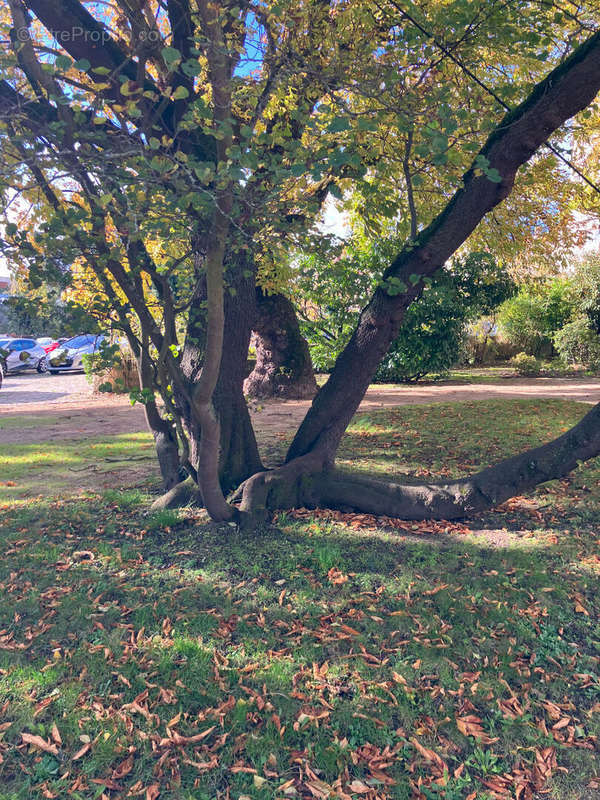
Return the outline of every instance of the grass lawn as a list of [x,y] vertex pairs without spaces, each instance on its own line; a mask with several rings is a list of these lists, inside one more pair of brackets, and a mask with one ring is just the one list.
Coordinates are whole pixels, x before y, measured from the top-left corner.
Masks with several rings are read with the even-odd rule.
[[[65,440],[0,451],[0,799],[39,798],[177,800],[316,798],[490,800],[494,798],[588,800],[600,797],[600,593],[600,459],[581,467],[569,480],[549,484],[492,512],[460,523],[399,523],[386,519],[322,511],[281,514],[272,526],[242,536],[234,526],[209,524],[202,511],[146,513],[157,474],[147,461],[133,462],[137,487],[86,491],[85,470],[117,468],[114,484],[127,479],[127,458],[147,455],[148,436],[137,434],[87,443]],[[340,462],[366,471],[423,480],[456,475],[556,435],[582,416],[587,407],[564,401],[496,400],[488,402],[407,407],[358,416],[343,443]],[[150,469],[150,484],[139,467]]]

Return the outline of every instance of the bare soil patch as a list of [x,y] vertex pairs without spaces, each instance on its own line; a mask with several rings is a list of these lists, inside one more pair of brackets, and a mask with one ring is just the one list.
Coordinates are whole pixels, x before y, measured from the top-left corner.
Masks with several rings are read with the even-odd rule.
[[[26,373],[6,378],[0,393],[0,444],[33,443],[55,438],[75,439],[144,431],[146,426],[143,408],[139,405],[131,406],[128,397],[93,393],[83,374],[71,374],[53,376]],[[460,402],[502,397],[560,398],[585,403],[600,402],[600,379],[556,378],[503,379],[496,383],[458,385],[445,383],[410,386],[375,385],[369,388],[359,410],[366,411],[393,406],[442,402]],[[268,450],[297,428],[309,407],[311,401],[274,401],[251,406],[251,414],[261,445]],[[23,425],[16,421],[15,416],[23,417]]]

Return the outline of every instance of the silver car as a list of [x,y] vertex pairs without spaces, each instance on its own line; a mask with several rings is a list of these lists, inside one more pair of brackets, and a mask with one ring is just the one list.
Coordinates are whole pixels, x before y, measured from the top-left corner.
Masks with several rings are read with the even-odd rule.
[[83,371],[83,355],[92,355],[98,352],[102,343],[107,338],[101,334],[86,334],[84,333],[67,340],[59,347],[49,353],[47,357],[48,364],[48,368],[51,374],[57,374],[62,372],[77,371]]
[[26,369],[35,369],[40,373],[46,372],[48,368],[48,364],[44,348],[37,343],[34,339],[26,338],[5,338],[0,340],[0,360],[2,363],[4,374],[20,372]]

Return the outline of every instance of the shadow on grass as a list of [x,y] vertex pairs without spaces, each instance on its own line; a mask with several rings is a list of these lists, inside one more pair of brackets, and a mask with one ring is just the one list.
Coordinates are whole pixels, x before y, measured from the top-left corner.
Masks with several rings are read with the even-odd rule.
[[[0,742],[0,798],[39,797],[157,796],[171,800],[211,800],[217,797],[323,797],[334,795],[406,799],[420,793],[451,800],[502,785],[511,794],[522,784],[532,796],[544,786],[533,766],[551,752],[563,771],[548,767],[549,788],[555,800],[580,800],[597,795],[599,718],[598,666],[600,467],[594,460],[565,481],[548,485],[495,511],[464,522],[465,536],[424,535],[426,524],[401,535],[381,527],[376,518],[279,515],[276,525],[242,535],[234,526],[209,524],[201,511],[145,513],[151,498],[140,489],[69,498],[48,485],[41,497],[0,505],[0,706],[4,713]],[[340,458],[368,471],[389,469],[394,463],[438,477],[442,468],[464,475],[467,460],[488,463],[557,435],[585,412],[578,403],[523,400],[384,410],[357,418],[343,444]],[[38,481],[52,472],[64,483],[66,464],[84,471],[102,459],[112,468],[140,455],[141,440],[126,436],[79,444],[61,442],[3,451],[3,480]],[[47,749],[24,742],[22,734],[40,737]]]
[[[235,527],[207,523],[200,512],[144,514],[148,496],[134,489],[71,501],[45,501],[0,511],[4,558],[0,568],[0,703],[8,723],[1,744],[0,780],[11,799],[46,792],[92,798],[102,786],[118,793],[156,785],[162,798],[210,798],[220,796],[274,797],[288,780],[301,798],[337,785],[352,797],[352,784],[370,786],[382,797],[410,799],[417,781],[425,788],[441,777],[435,759],[424,757],[413,742],[434,751],[449,768],[445,797],[462,797],[503,776],[531,775],[537,752],[555,747],[559,764],[570,772],[553,774],[553,798],[584,798],[599,768],[593,750],[598,733],[597,704],[597,575],[581,569],[584,559],[598,554],[592,529],[569,535],[565,518],[522,547],[495,548],[478,538],[440,539],[441,547],[378,528],[357,529],[317,519],[281,516],[277,525],[242,535]],[[23,746],[23,731],[50,741],[54,724],[62,739],[54,754]],[[478,718],[477,736],[464,734],[456,720]],[[549,544],[548,532],[560,538]]]

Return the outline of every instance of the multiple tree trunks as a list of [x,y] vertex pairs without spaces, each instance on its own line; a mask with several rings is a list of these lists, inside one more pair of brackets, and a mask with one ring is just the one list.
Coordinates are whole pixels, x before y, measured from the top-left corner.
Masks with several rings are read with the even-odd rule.
[[[556,440],[453,483],[401,486],[334,471],[333,466],[338,445],[380,362],[397,333],[407,308],[423,289],[424,279],[437,271],[468,238],[484,216],[510,194],[518,169],[570,118],[591,104],[600,89],[600,35],[598,31],[538,84],[526,100],[499,123],[443,212],[394,258],[325,386],[319,391],[288,452],[286,465],[271,471],[263,470],[243,393],[251,328],[260,325],[256,373],[248,383],[249,390],[283,393],[298,383],[304,392],[314,391],[314,378],[309,375],[290,310],[280,300],[256,323],[255,271],[246,253],[225,253],[232,205],[215,204],[215,220],[226,223],[207,262],[206,273],[218,289],[198,297],[198,309],[191,308],[182,359],[175,359],[170,348],[161,349],[162,335],[146,306],[139,301],[139,273],[133,281],[119,260],[109,257],[104,262],[151,336],[154,347],[166,357],[174,390],[175,408],[189,438],[191,471],[206,467],[197,478],[215,520],[234,512],[221,494],[240,485],[238,518],[245,519],[280,508],[302,505],[328,505],[405,518],[456,518],[491,507],[542,482],[560,477],[600,451],[600,406],[592,409],[578,425]],[[27,0],[26,5],[74,58],[136,82],[138,64],[124,54],[105,28],[78,0]],[[7,81],[0,81],[0,111],[8,117],[18,116],[24,129],[36,132],[66,118],[68,109],[45,100],[35,86],[46,74],[35,64],[25,75],[37,99],[25,98]],[[211,4],[200,4],[205,30],[213,36],[209,53],[216,123],[231,105],[231,83],[215,11]],[[143,114],[170,138],[175,135],[184,105],[152,99],[156,85],[146,73],[147,91],[140,98]],[[197,128],[180,134],[180,149],[215,163],[223,160],[227,144]],[[154,419],[151,407],[148,421],[154,433],[165,484],[172,482],[173,450],[167,420]],[[184,3],[168,3],[175,45],[187,54],[189,40]],[[85,188],[94,207],[98,206],[96,189],[72,151],[64,160]],[[178,483],[170,489],[170,496],[197,496],[194,486]],[[286,381],[283,363],[291,357],[299,359],[295,379]],[[122,101],[119,81],[110,79],[105,99]],[[58,36],[76,26],[99,37]],[[224,262],[226,283],[224,304],[220,303],[223,287],[221,266]],[[113,134],[122,133],[106,120],[106,130]],[[119,212],[119,198],[114,196],[111,208]],[[206,306],[207,294],[220,301]],[[156,272],[149,262],[148,275]],[[174,335],[164,341],[176,343]]]
[[[238,254],[235,259],[231,259],[226,273],[228,286],[234,291],[226,291],[224,301],[225,323],[225,334],[218,380],[212,399],[220,427],[220,480],[224,491],[230,491],[251,475],[263,469],[256,440],[243,390],[244,379],[247,373],[247,358],[251,329],[255,316],[254,273],[247,255]],[[194,310],[190,311],[186,341],[182,358],[183,371],[192,386],[201,370],[205,319],[203,308],[205,298],[200,291]],[[190,460],[193,466],[197,465],[201,433],[199,426],[187,402],[174,386],[176,404],[183,418],[190,445]]]
[[316,393],[317,387],[307,342],[301,334],[294,306],[288,298],[280,294],[268,295],[257,289],[256,317],[253,327],[252,343],[256,350],[256,364],[254,369],[244,382],[244,392],[248,397],[258,399],[276,398],[283,399],[311,399]]
[[340,439],[359,405],[379,363],[397,332],[407,306],[422,292],[424,278],[434,273],[469,236],[483,217],[510,193],[518,170],[561,124],[591,103],[600,88],[600,36],[598,32],[547,77],[521,106],[505,117],[480,152],[490,168],[499,171],[500,181],[491,180],[474,167],[465,174],[462,186],[445,209],[391,264],[384,277],[400,279],[407,288],[400,294],[387,293],[384,282],[362,313],[356,330],[336,364],[330,378],[316,396],[289,449],[286,464],[275,470],[258,472],[245,481],[236,494],[241,515],[253,519],[276,509],[297,506],[333,506],[410,519],[437,518],[457,518],[490,508],[545,481],[561,477],[576,467],[577,463],[600,453],[600,406],[593,409],[576,427],[552,442],[513,457],[471,476],[455,482],[412,486],[387,483],[335,471],[333,466]]

